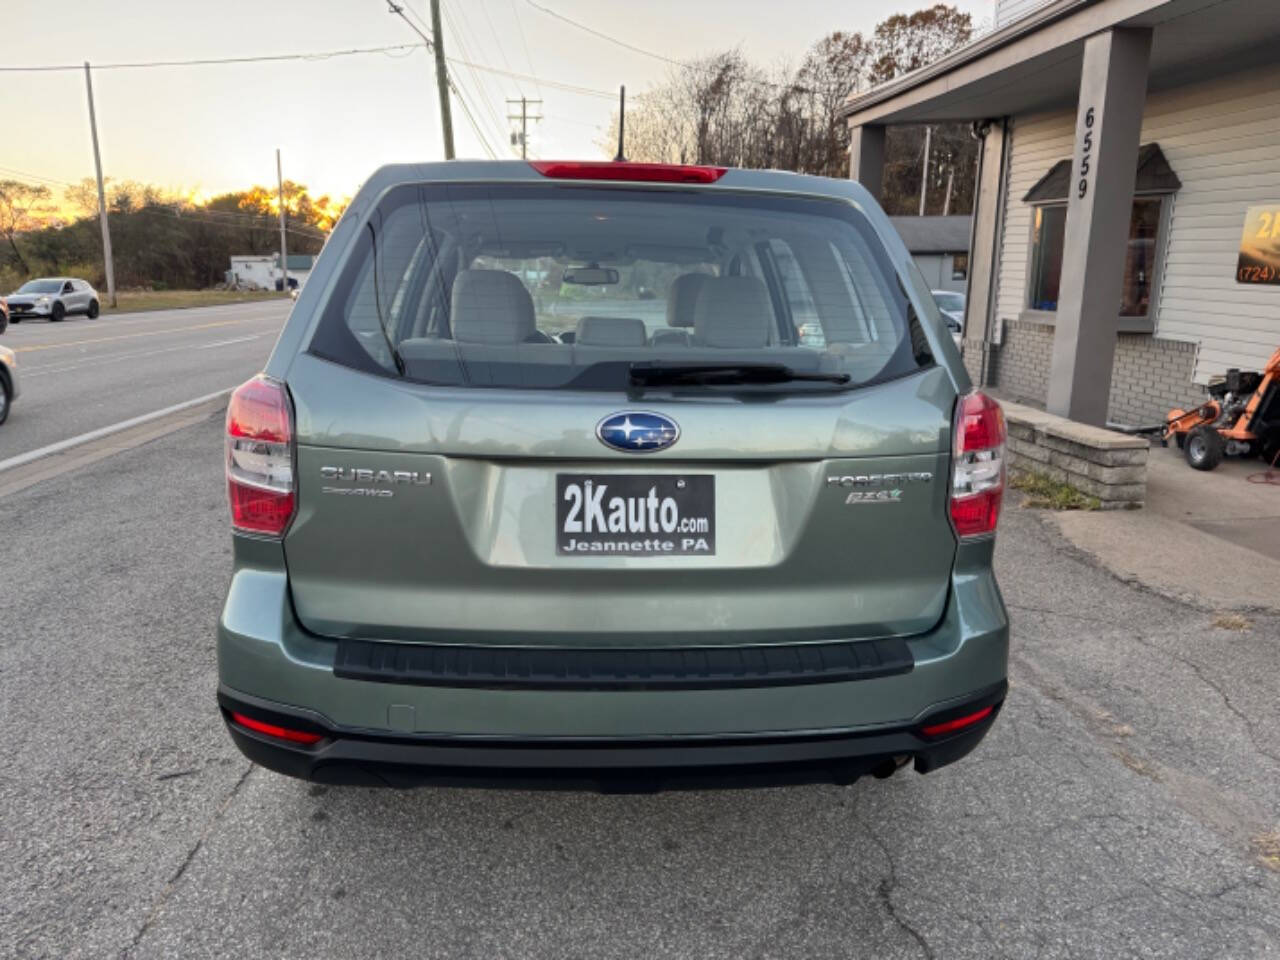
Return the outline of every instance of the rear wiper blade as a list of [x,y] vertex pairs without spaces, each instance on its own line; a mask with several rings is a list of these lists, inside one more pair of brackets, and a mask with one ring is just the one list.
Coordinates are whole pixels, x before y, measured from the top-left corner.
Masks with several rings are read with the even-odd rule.
[[800,372],[780,363],[740,363],[676,364],[652,362],[635,362],[628,367],[632,386],[652,386],[694,384],[709,385],[776,384],[799,381],[826,382],[844,385],[852,379],[849,373]]

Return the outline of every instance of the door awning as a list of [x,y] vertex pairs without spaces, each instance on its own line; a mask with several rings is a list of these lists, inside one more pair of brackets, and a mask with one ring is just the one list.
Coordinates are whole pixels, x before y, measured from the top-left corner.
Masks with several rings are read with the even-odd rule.
[[[1168,163],[1158,143],[1152,142],[1141,146],[1138,155],[1135,189],[1135,194],[1159,194],[1176,192],[1180,187],[1181,182]],[[1065,159],[1056,163],[1024,196],[1023,202],[1032,203],[1065,202],[1069,195],[1072,163],[1072,159]]]

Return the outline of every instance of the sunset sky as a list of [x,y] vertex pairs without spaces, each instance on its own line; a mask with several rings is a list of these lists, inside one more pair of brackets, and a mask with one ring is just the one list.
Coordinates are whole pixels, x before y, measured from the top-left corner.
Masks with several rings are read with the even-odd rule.
[[[421,49],[303,61],[94,71],[94,86],[105,175],[209,194],[275,181],[274,149],[283,150],[285,176],[318,191],[347,196],[380,163],[443,157],[431,56]],[[541,11],[539,5],[662,56],[684,60],[735,46],[761,65],[798,61],[810,43],[834,29],[870,31],[884,16],[928,6],[927,0],[788,0],[704,0],[698,4],[675,0],[445,0],[445,43],[449,55],[550,81],[614,93],[622,82],[633,95],[664,78],[670,66],[584,32]],[[184,0],[18,0],[5,4],[5,45],[0,67],[80,64],[324,52],[419,41],[381,0],[227,0],[214,4]],[[83,72],[0,72],[0,175],[48,183],[53,189],[93,174]],[[510,156],[505,97],[542,97],[545,118],[531,138],[531,156],[594,158],[614,100],[480,72],[454,65],[451,69],[495,150]],[[459,156],[484,156],[482,146],[455,102],[455,133]],[[993,0],[956,0],[978,22],[991,16]],[[400,0],[424,22],[429,22],[428,0]]]

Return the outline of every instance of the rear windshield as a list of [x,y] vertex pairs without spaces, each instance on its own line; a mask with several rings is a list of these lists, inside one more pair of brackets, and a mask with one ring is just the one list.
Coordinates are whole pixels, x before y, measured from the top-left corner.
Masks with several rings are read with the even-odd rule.
[[837,389],[900,376],[928,362],[910,304],[875,233],[862,215],[843,202],[713,190],[562,185],[404,185],[389,192],[366,222],[326,304],[310,351],[333,361],[386,375],[435,384],[538,389],[626,389],[632,366],[776,364],[798,373],[835,374],[760,389]]

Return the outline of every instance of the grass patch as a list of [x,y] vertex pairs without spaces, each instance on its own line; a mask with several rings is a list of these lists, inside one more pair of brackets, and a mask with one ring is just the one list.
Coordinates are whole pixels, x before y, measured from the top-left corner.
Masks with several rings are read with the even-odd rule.
[[1271,869],[1280,872],[1280,830],[1275,830],[1254,838],[1253,842],[1258,853],[1259,859],[1262,863]]
[[1056,480],[1044,474],[1031,471],[1015,471],[1010,480],[1010,486],[1026,495],[1024,506],[1035,508],[1058,510],[1098,510],[1101,506],[1100,500],[1079,491],[1062,481]]
[[215,290],[200,290],[117,291],[118,306],[114,309],[102,302],[102,313],[120,313],[208,306],[266,300],[286,300],[288,295],[273,291],[249,291]]
[[1233,613],[1225,613],[1217,615],[1212,624],[1215,628],[1237,632],[1241,632],[1249,630],[1251,626],[1251,622],[1243,616]]

